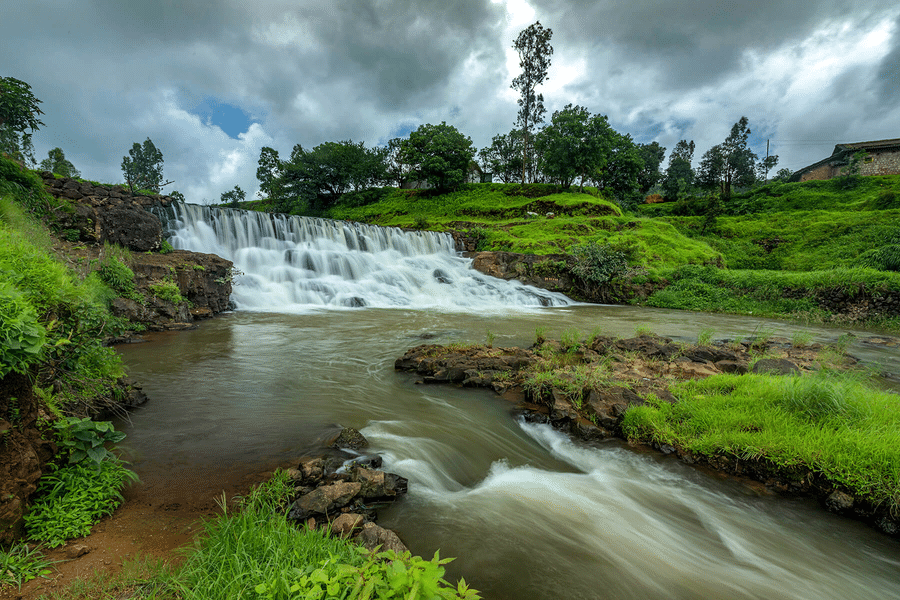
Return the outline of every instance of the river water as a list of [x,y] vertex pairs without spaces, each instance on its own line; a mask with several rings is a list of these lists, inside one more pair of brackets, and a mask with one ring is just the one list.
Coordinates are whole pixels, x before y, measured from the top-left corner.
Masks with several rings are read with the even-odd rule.
[[[409,348],[422,343],[483,342],[490,336],[496,346],[530,345],[539,326],[552,338],[569,329],[628,336],[641,326],[683,341],[694,341],[701,329],[713,329],[715,337],[745,337],[761,331],[790,337],[799,331],[814,341],[834,341],[843,331],[741,317],[612,306],[580,305],[546,293],[479,279],[452,250],[428,248],[409,258],[395,248],[375,262],[387,271],[381,279],[406,282],[395,289],[369,294],[365,273],[339,279],[327,272],[328,285],[309,285],[316,268],[293,271],[270,260],[235,287],[240,310],[204,322],[197,330],[153,335],[148,343],[119,347],[131,375],[143,383],[151,402],[131,415],[124,447],[142,478],[163,500],[186,488],[214,495],[216,482],[291,464],[344,426],[359,428],[385,460],[385,468],[410,479],[409,495],[380,514],[380,524],[396,530],[415,554],[458,557],[447,569],[451,580],[463,576],[487,598],[748,599],[900,598],[900,543],[855,522],[831,515],[812,502],[769,495],[760,486],[699,471],[673,458],[632,450],[616,440],[595,445],[576,442],[546,426],[522,423],[507,402],[488,391],[416,384],[416,376],[393,371],[393,361]],[[436,302],[412,289],[418,278],[430,285],[437,267],[446,281],[470,280]],[[211,219],[209,215],[194,224],[169,223],[176,246],[211,252],[190,230]],[[290,262],[298,252],[361,252],[353,249],[281,247],[274,240],[248,242]],[[896,355],[859,343],[850,351],[887,370],[900,371]],[[384,265],[422,263],[399,276]],[[361,299],[366,308],[340,308],[353,296]],[[316,301],[298,301],[311,288],[322,294]],[[463,295],[470,284],[481,300]],[[439,253],[441,268],[429,262]]]

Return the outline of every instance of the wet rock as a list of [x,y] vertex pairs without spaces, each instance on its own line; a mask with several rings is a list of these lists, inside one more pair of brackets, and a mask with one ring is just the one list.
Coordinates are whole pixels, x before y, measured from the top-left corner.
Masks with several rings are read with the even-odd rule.
[[724,373],[745,374],[748,372],[748,366],[744,361],[726,360],[722,360],[715,363],[716,368]]
[[361,487],[358,495],[362,498],[369,499],[394,498],[408,491],[408,480],[398,475],[358,466],[349,471],[350,481],[359,483]]
[[609,430],[616,430],[626,410],[632,406],[643,404],[643,400],[634,392],[627,388],[619,386],[608,388],[591,390],[584,405],[584,412],[590,416],[592,421]]
[[836,491],[829,495],[825,502],[827,509],[838,514],[849,512],[854,506],[854,498],[850,495],[841,491]]
[[737,362],[741,359],[736,353],[723,348],[712,346],[695,346],[697,347],[688,348],[683,351],[684,356],[696,362],[704,362],[717,363],[721,361],[728,361]]
[[309,493],[302,496],[294,502],[288,514],[288,520],[305,520],[311,516],[318,515],[326,515],[334,512],[346,505],[360,492],[362,485],[357,482],[346,482],[342,481],[329,485],[321,486]]
[[344,428],[331,445],[332,448],[338,449],[347,448],[355,450],[367,447],[369,444],[367,439],[357,430],[353,428]]
[[648,334],[644,334],[635,338],[619,340],[613,344],[615,348],[621,352],[636,352],[643,355],[648,356],[652,354],[659,355],[663,347],[672,342],[671,338],[666,338]]
[[332,534],[342,538],[349,538],[362,528],[365,522],[365,516],[353,513],[343,513],[331,522],[331,530]]
[[366,548],[373,551],[380,546],[380,551],[392,550],[398,553],[409,552],[408,548],[402,542],[395,532],[381,527],[373,523],[366,523],[358,535],[353,539]]
[[551,390],[550,409],[550,420],[553,422],[578,419],[579,413],[569,399],[567,394],[561,390],[554,388]]
[[370,455],[366,455],[353,458],[346,461],[342,465],[345,470],[348,470],[355,466],[364,467],[370,469],[380,469],[383,463],[383,458],[379,455],[374,454]]
[[781,375],[788,375],[799,374],[800,370],[795,363],[787,359],[781,358],[772,358],[770,359],[761,359],[755,363],[751,370],[752,373],[758,374]]
[[291,477],[296,481],[302,485],[310,485],[321,481],[325,473],[325,462],[323,458],[319,457],[306,457],[301,459],[297,468],[289,470]]

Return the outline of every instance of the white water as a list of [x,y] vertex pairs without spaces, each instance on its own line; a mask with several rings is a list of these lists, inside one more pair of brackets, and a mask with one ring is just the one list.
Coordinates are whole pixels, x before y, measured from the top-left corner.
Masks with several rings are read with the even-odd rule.
[[486,276],[470,268],[471,262],[456,253],[451,235],[434,232],[410,232],[356,223],[175,203],[170,210],[159,213],[174,248],[215,254],[232,261],[243,274],[236,278],[232,298],[238,309],[278,312],[303,312],[313,308],[369,307],[380,308],[438,308],[448,310],[488,310],[518,307],[563,306],[572,302],[563,295]]

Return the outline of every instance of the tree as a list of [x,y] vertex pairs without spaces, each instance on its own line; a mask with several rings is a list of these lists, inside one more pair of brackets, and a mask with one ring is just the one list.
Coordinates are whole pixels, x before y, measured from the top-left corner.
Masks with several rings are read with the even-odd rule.
[[702,158],[698,172],[698,178],[702,186],[709,188],[718,187],[723,202],[730,200],[733,187],[742,187],[751,186],[756,180],[756,173],[755,169],[757,157],[748,146],[748,139],[751,132],[748,126],[748,120],[745,116],[734,124],[729,135],[723,143],[715,146],[707,151]]
[[653,187],[662,180],[663,175],[660,171],[660,166],[665,156],[666,148],[661,146],[658,142],[655,141],[649,144],[638,144],[637,148],[644,165],[638,174],[638,187],[641,195],[646,195],[649,191]]
[[221,193],[220,202],[223,206],[230,208],[238,208],[238,204],[246,200],[246,194],[237,184],[233,190]]
[[542,172],[552,181],[564,187],[568,188],[578,179],[583,187],[584,180],[605,166],[614,133],[605,116],[591,116],[587,109],[580,106],[570,104],[559,111],[555,111],[551,118],[551,123],[535,137],[535,147],[542,155]]
[[171,182],[163,183],[163,155],[148,137],[143,144],[134,143],[129,153],[130,156],[124,157],[121,166],[126,182],[133,195],[136,190],[148,190],[158,194],[161,187]]
[[768,181],[768,173],[773,169],[774,169],[778,162],[778,155],[769,155],[757,163],[757,176],[760,182],[764,184]]
[[772,180],[775,181],[787,182],[791,177],[794,172],[787,168],[783,168],[778,170]]
[[410,180],[411,176],[412,167],[404,161],[402,153],[402,138],[393,138],[388,141],[384,158],[385,166],[385,173],[386,181],[395,183],[397,187],[401,187]]
[[39,166],[42,170],[51,172],[58,175],[65,177],[77,178],[81,176],[79,172],[70,161],[66,159],[61,148],[57,147],[48,152],[48,157],[40,162]]
[[278,151],[268,147],[262,147],[261,150],[256,176],[260,184],[259,194],[264,194],[271,199],[276,199],[282,196],[281,190],[277,183],[281,175],[281,162]]
[[460,132],[454,127],[443,122],[439,125],[424,124],[410,134],[409,138],[401,141],[401,160],[410,165],[412,173],[421,181],[425,181],[434,188],[444,191],[454,189],[465,182],[470,164],[474,155],[471,139]]
[[522,155],[521,146],[523,135],[520,129],[513,129],[507,134],[498,134],[493,137],[491,145],[478,151],[484,169],[492,173],[504,183],[512,183],[521,179],[522,171]]
[[554,51],[550,43],[552,29],[544,29],[538,21],[521,32],[513,45],[519,56],[522,73],[512,80],[511,87],[520,92],[521,96],[518,100],[519,109],[516,124],[523,132],[522,149],[523,154],[522,169],[522,182],[526,183],[526,168],[528,164],[528,150],[531,127],[544,121],[543,94],[535,94],[536,87],[548,79],[547,71],[551,63],[550,57]]
[[4,152],[14,159],[24,163],[34,164],[33,147],[30,136],[44,124],[37,116],[43,114],[38,105],[42,102],[34,97],[28,84],[12,77],[0,77],[0,151]]
[[670,155],[669,164],[664,175],[662,185],[664,198],[669,201],[677,200],[694,185],[695,175],[692,166],[692,162],[695,146],[694,141],[680,140],[675,147]]
[[608,191],[623,205],[633,202],[640,193],[638,179],[644,165],[640,150],[633,142],[629,134],[619,134],[610,128],[611,135],[604,160],[600,161],[600,165],[591,178],[599,189]]

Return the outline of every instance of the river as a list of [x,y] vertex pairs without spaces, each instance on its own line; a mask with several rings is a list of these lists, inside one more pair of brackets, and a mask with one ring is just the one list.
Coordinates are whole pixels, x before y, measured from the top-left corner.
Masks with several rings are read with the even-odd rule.
[[[761,331],[790,338],[798,330],[813,341],[834,341],[844,331],[743,317],[613,306],[580,305],[536,291],[486,282],[500,290],[476,302],[460,288],[437,303],[418,300],[407,290],[384,292],[385,302],[359,289],[346,289],[319,302],[294,302],[298,278],[279,265],[283,275],[257,271],[235,288],[241,309],[205,322],[193,331],[153,335],[150,342],[119,347],[132,376],[142,382],[151,402],[131,415],[124,448],[144,482],[163,498],[187,487],[214,495],[214,482],[293,463],[343,426],[358,427],[385,461],[385,469],[410,479],[409,495],[380,513],[380,524],[396,530],[415,554],[458,557],[447,569],[451,580],[461,576],[491,599],[596,598],[623,599],[847,599],[900,598],[900,543],[859,523],[829,514],[811,501],[772,496],[759,485],[706,473],[656,453],[636,451],[617,441],[594,444],[576,442],[546,426],[522,423],[507,402],[488,391],[416,384],[415,375],[394,372],[393,361],[409,348],[422,343],[481,342],[490,337],[497,346],[530,345],[539,326],[553,339],[568,330],[630,336],[641,326],[681,341],[694,341],[702,329],[712,329],[715,337],[745,337]],[[859,343],[850,350],[887,370],[900,371],[897,354]],[[210,251],[187,238],[183,221],[173,228],[176,247]],[[264,288],[285,305],[250,306]],[[467,263],[447,250],[425,250],[465,270]],[[340,298],[361,297],[369,307],[343,309]],[[447,281],[479,276],[441,267]],[[251,242],[278,256],[291,254],[271,243]],[[437,267],[424,264],[425,280]],[[288,290],[270,287],[279,278]],[[397,298],[412,298],[405,304],[393,305]],[[404,274],[406,283],[420,276]]]

